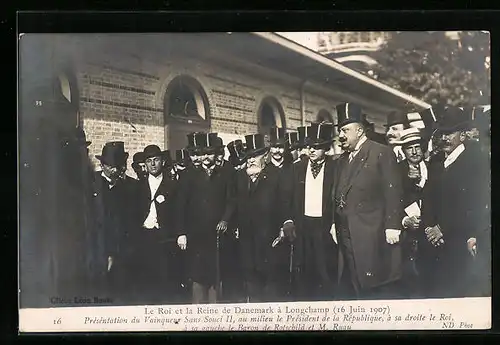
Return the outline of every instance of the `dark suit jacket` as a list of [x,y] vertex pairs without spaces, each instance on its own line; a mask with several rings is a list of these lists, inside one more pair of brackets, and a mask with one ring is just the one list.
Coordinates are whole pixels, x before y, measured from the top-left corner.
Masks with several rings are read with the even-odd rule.
[[[177,206],[178,186],[179,184],[177,180],[172,180],[169,175],[164,173],[162,180],[154,196],[151,196],[151,191],[148,179],[148,177],[138,182],[137,191],[137,198],[135,202],[138,209],[138,218],[139,226],[140,228],[149,214],[151,201],[154,200],[157,213],[158,224],[163,232],[162,239],[166,241],[172,241],[182,234],[177,233],[176,223],[177,221]],[[160,202],[162,198],[159,196],[163,196],[164,201]]]
[[216,266],[217,235],[216,230],[217,224],[222,220],[229,222],[233,214],[235,206],[234,195],[234,177],[235,171],[227,165],[215,169],[210,179],[202,168],[189,169],[180,180],[178,204],[177,233],[187,234],[187,247],[191,270],[191,278],[196,282],[208,284],[215,284]]
[[473,149],[467,148],[446,170],[443,164],[433,164],[428,185],[425,189],[422,213],[423,228],[439,224],[443,234],[444,244],[437,248],[428,243],[424,238],[421,242],[422,256],[426,258],[426,264],[424,269],[435,271],[437,288],[448,297],[460,297],[470,295],[474,289],[474,285],[466,285],[467,277],[474,271],[479,269],[468,253],[466,243],[469,238],[483,239],[482,262],[488,262],[491,254],[488,249],[490,221],[491,214],[489,207],[490,202],[489,167]]
[[280,170],[268,164],[260,174],[253,186],[245,170],[237,172],[236,194],[237,208],[237,223],[240,230],[240,246],[242,253],[242,263],[246,273],[256,271],[270,275],[277,264],[277,254],[281,249],[271,247],[273,241],[278,235],[288,212],[284,210],[290,197],[291,191],[287,181],[281,178]]
[[[342,224],[349,229],[358,279],[363,289],[378,286],[401,278],[401,265],[402,261],[400,244],[390,245],[386,242],[385,229],[402,229],[401,221],[403,216],[402,202],[403,192],[401,179],[392,148],[367,140],[361,147],[359,151],[351,163],[349,163],[349,153],[344,153],[338,161],[337,177],[335,181],[333,200],[342,193],[345,197],[346,205],[343,212],[348,224]],[[349,174],[345,181],[339,181],[343,169],[348,169]],[[339,277],[342,273],[343,265],[343,257],[339,256]],[[338,237],[340,223],[336,227]]]

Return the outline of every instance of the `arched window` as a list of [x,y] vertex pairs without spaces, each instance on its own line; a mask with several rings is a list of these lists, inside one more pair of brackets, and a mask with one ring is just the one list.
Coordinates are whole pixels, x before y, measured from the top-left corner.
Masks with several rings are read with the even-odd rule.
[[186,76],[179,76],[174,79],[167,88],[167,93],[165,99],[165,104],[166,116],[193,121],[202,121],[206,120],[209,109],[206,95],[201,86],[194,78]]
[[266,97],[261,103],[258,113],[259,132],[265,135],[269,133],[271,128],[274,127],[286,128],[285,123],[285,118],[283,109],[280,103],[273,97]]
[[318,112],[317,116],[316,121],[320,123],[324,122],[329,123],[333,123],[333,118],[331,114],[331,113],[324,109],[322,109]]
[[175,150],[185,148],[187,144],[187,134],[200,131],[204,132],[209,131],[210,125],[210,107],[207,95],[202,86],[195,78],[185,75],[181,75],[174,78],[167,87],[164,99],[164,107],[166,143],[166,147],[170,150]]

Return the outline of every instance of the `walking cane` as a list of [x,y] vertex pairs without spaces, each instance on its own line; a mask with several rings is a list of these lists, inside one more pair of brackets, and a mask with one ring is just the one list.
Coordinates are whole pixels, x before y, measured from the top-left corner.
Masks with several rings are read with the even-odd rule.
[[217,229],[216,246],[216,287],[215,285],[216,291],[216,302],[218,302],[220,297],[221,291],[220,270],[220,233]]
[[293,261],[294,249],[294,245],[292,242],[290,245],[290,249],[289,268],[289,289],[288,293],[290,297],[292,295],[293,285]]

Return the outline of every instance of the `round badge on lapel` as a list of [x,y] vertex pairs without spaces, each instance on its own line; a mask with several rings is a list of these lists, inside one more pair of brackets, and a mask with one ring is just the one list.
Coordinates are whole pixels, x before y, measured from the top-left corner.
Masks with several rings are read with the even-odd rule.
[[156,197],[156,201],[159,203],[161,203],[165,201],[165,197],[163,195],[159,195]]

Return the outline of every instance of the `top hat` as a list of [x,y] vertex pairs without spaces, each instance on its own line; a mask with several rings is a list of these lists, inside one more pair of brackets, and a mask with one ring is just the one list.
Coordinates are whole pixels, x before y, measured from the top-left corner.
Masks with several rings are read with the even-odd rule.
[[491,120],[491,105],[484,105],[482,106],[477,106],[470,108],[472,109],[468,109],[472,122],[472,126],[476,128],[481,132],[487,132],[490,130]]
[[223,143],[223,139],[217,136],[215,139],[215,146],[219,154],[224,154],[225,150],[224,152],[225,147]]
[[361,106],[357,104],[351,103],[343,103],[336,106],[338,123],[337,122],[338,129],[348,124],[353,123],[363,123],[363,115]]
[[220,141],[216,138],[218,138],[217,133],[196,132],[194,133],[188,134],[188,147],[195,152],[209,152],[214,153],[220,146]]
[[403,124],[406,128],[410,127],[410,122],[409,124],[408,116],[406,112],[394,111],[388,114],[386,122],[385,127],[389,127],[393,125],[399,124]]
[[310,129],[306,126],[302,126],[297,128],[298,134],[298,141],[296,145],[299,149],[305,148],[306,145],[308,129]]
[[307,135],[306,140],[309,145],[325,145],[330,144],[333,140],[333,125],[328,123],[312,123],[307,130]]
[[112,166],[120,166],[126,164],[129,154],[124,149],[124,141],[114,141],[112,142],[107,142],[104,146],[101,155],[95,155],[96,158],[103,163]]
[[176,150],[175,155],[175,159],[176,163],[181,164],[189,163],[190,159],[188,150],[186,149],[179,149],[181,150]]
[[298,148],[299,140],[298,132],[290,132],[286,133],[286,139],[291,150],[294,150]]
[[259,155],[265,153],[268,149],[268,148],[265,144],[264,136],[261,134],[254,134],[250,135],[245,135],[246,147],[245,154],[247,157],[251,157]]
[[422,141],[422,137],[419,129],[415,127],[411,127],[407,129],[404,129],[401,133],[400,139],[398,141],[398,145],[404,145],[412,143],[421,143]]
[[367,119],[367,115],[365,114],[363,114],[362,117],[362,123],[365,128],[366,129],[373,132],[374,130],[374,123],[369,122]]
[[282,146],[286,144],[286,141],[285,128],[274,127],[270,129],[270,142],[271,146],[278,146],[278,145]]
[[229,152],[230,155],[229,159],[231,163],[235,166],[239,165],[243,163],[245,159],[245,149],[242,141],[238,139],[229,143],[228,142],[227,148]]
[[470,129],[472,124],[471,114],[465,109],[460,107],[452,106],[448,106],[450,107],[445,107],[441,115],[438,119],[437,124],[437,130],[440,132],[452,132],[466,130]]

